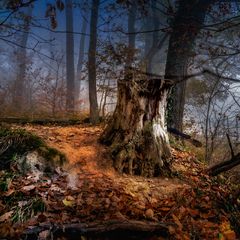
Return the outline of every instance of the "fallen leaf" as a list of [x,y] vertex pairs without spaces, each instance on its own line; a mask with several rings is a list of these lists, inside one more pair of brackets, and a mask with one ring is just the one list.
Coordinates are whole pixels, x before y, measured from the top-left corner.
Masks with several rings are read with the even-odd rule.
[[13,194],[15,191],[14,189],[9,189],[8,191],[3,194],[3,195],[7,197]]
[[196,209],[188,209],[188,211],[192,217],[195,217],[199,215],[199,211]]
[[75,199],[71,196],[67,196],[66,199],[68,201],[74,201]]
[[20,208],[27,205],[28,203],[28,201],[20,201],[19,200],[18,205]]
[[165,212],[171,211],[170,210],[170,208],[168,207],[163,207],[158,210]]
[[45,230],[41,232],[40,231],[38,238],[40,240],[44,240],[48,239],[48,238],[50,235],[50,231],[49,230]]
[[176,231],[174,227],[170,225],[171,226],[168,226],[169,233],[172,235],[175,234]]
[[223,234],[226,240],[235,240],[236,239],[236,235],[234,231],[230,230],[226,231],[223,233]]
[[13,213],[13,211],[10,211],[0,216],[0,223],[4,222],[10,219]]
[[155,218],[154,217],[154,211],[151,209],[147,209],[145,212],[145,214],[146,218],[151,219]]
[[175,223],[176,223],[180,230],[182,229],[182,225],[178,218],[173,214],[172,213],[172,217]]
[[43,214],[39,214],[37,218],[38,222],[45,222],[47,219],[47,217]]
[[71,198],[68,196],[62,201],[64,205],[68,207],[72,207],[75,203],[74,198]]
[[28,185],[30,186],[25,186],[21,188],[21,191],[28,192],[33,190],[37,187],[33,185]]

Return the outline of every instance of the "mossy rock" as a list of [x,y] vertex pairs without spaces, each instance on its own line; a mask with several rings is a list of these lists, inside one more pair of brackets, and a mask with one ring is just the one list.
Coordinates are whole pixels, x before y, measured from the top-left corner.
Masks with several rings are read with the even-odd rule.
[[41,164],[45,163],[46,169],[52,168],[57,166],[61,166],[66,160],[65,155],[60,152],[56,149],[50,147],[45,143],[43,139],[38,136],[27,131],[22,129],[13,129],[6,127],[0,126],[0,170],[9,170],[12,164],[22,165],[19,167],[27,170],[28,166],[28,158],[26,157],[30,153],[37,153],[38,156],[41,157]]

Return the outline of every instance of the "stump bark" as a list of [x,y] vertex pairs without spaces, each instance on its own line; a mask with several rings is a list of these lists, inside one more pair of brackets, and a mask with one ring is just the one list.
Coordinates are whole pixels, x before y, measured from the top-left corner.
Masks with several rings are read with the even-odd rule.
[[132,79],[119,82],[118,89],[118,100],[116,108],[111,120],[107,126],[100,139],[101,142],[111,146],[112,150],[112,155],[114,163],[114,167],[121,173],[127,173],[133,175],[140,175],[146,177],[150,177],[157,176],[163,173],[167,170],[169,171],[168,164],[168,159],[170,156],[170,148],[166,125],[165,124],[165,112],[167,101],[167,95],[170,88],[165,85],[163,80],[152,78],[150,79],[134,80]]

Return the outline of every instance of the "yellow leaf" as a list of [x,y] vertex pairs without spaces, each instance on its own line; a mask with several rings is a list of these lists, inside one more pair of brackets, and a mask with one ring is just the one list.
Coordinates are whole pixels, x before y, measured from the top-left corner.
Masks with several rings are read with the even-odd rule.
[[67,200],[66,198],[62,201],[64,205],[68,207],[72,207],[74,205],[74,201],[72,200]]
[[222,224],[220,226],[221,232],[225,232],[232,229],[231,228],[231,227],[229,222],[227,221],[226,221],[222,222]]

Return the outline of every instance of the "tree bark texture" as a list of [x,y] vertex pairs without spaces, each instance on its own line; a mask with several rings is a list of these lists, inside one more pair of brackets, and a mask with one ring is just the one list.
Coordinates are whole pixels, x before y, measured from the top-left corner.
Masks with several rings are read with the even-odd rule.
[[125,81],[119,82],[118,91],[118,100],[116,108],[112,118],[109,124],[102,135],[100,140],[107,145],[111,145],[114,164],[114,167],[120,172],[148,177],[157,176],[161,174],[167,169],[168,163],[167,159],[170,155],[170,150],[166,126],[165,125],[165,112],[168,88],[160,79],[146,79],[142,80],[126,79]]
[[23,110],[25,104],[26,98],[25,96],[26,92],[26,79],[25,79],[27,63],[27,48],[26,50],[28,40],[29,32],[29,28],[31,20],[33,8],[32,6],[29,6],[26,12],[26,16],[24,20],[24,27],[23,25],[24,30],[20,37],[20,41],[19,45],[22,47],[18,49],[17,56],[17,76],[14,84],[13,95],[13,106],[16,112],[21,113]]
[[72,0],[66,0],[66,51],[66,75],[67,89],[66,104],[66,108],[67,112],[72,113],[74,112],[74,104],[75,86],[75,82],[74,57],[74,46],[73,25],[73,6]]
[[97,37],[97,27],[99,11],[99,7],[100,1],[98,0],[92,0],[91,20],[90,23],[90,39],[88,56],[89,60],[88,61],[88,66],[89,86],[89,91],[90,111],[90,119],[91,123],[95,124],[99,122],[99,115],[97,98],[96,77],[96,57]]
[[79,110],[80,109],[79,102],[80,98],[81,86],[81,73],[84,61],[84,56],[85,46],[86,34],[85,36],[87,29],[87,19],[83,18],[82,23],[81,32],[82,34],[80,38],[79,52],[77,68],[77,74],[75,88],[76,86],[75,95],[76,107],[77,105]]
[[210,0],[196,1],[193,3],[187,0],[182,0],[184,1],[180,1],[176,17],[174,19],[172,27],[172,33],[170,37],[169,44],[166,66],[165,73],[165,78],[174,80],[179,83],[175,86],[173,88],[171,96],[171,102],[168,123],[169,127],[182,131],[183,123],[183,115],[184,111],[185,99],[186,81],[180,81],[185,77],[187,73],[188,61],[193,55],[193,49],[195,40],[197,36],[201,29],[204,22],[206,12],[208,8],[215,0]]

